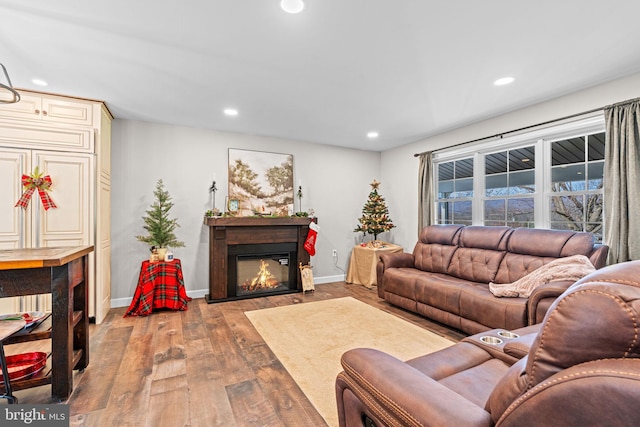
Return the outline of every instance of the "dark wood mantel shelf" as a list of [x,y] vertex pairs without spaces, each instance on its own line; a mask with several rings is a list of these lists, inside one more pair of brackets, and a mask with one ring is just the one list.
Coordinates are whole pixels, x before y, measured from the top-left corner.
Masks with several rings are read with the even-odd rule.
[[[309,264],[310,256],[303,246],[309,230],[309,225],[312,219],[303,217],[205,217],[203,223],[209,227],[209,294],[204,297],[208,303],[224,301],[230,299],[227,289],[228,271],[227,259],[228,253],[228,246],[250,244],[275,243],[297,243],[297,257],[296,264]],[[300,272],[297,268],[298,274],[297,287],[301,290]]]

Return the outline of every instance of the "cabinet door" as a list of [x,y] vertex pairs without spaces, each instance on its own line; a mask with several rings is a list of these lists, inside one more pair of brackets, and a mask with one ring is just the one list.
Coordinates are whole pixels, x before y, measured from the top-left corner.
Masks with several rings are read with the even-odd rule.
[[4,104],[0,105],[0,117],[4,117],[13,119],[36,120],[41,120],[42,102],[41,96],[37,96],[20,91],[21,99],[19,102],[10,104]]
[[0,106],[0,117],[12,119],[26,120],[55,123],[64,124],[86,126],[93,126],[93,110],[92,103],[73,99],[61,99],[56,97],[34,94],[20,91],[21,97],[20,102],[11,104],[4,104]]
[[23,248],[31,239],[31,204],[26,211],[15,206],[22,193],[21,175],[27,171],[27,167],[31,161],[31,155],[29,150],[23,150],[0,148],[0,219],[0,249],[12,249]]
[[93,126],[93,109],[91,104],[85,102],[72,100],[63,100],[55,98],[48,98],[46,97],[42,99],[42,120],[51,122],[85,126]]
[[32,158],[33,168],[38,165],[40,170],[51,177],[52,183],[50,194],[57,208],[46,211],[41,207],[41,202],[37,198],[37,210],[34,205],[35,214],[32,247],[53,247],[92,244],[92,220],[94,216],[93,189],[93,156],[85,154],[48,152],[44,151],[33,151]]

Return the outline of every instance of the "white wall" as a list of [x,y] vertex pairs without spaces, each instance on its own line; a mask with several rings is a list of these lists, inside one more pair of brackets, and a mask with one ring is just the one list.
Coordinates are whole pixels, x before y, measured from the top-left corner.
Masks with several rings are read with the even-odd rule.
[[[375,178],[380,179],[380,153],[348,149],[294,141],[126,120],[114,120],[112,136],[112,306],[128,305],[134,293],[141,261],[148,257],[148,246],[136,240],[136,235],[145,233],[142,217],[154,199],[153,192],[157,179],[162,179],[174,202],[171,216],[177,218],[180,226],[176,231],[177,238],[185,242],[186,247],[173,250],[176,257],[181,259],[188,294],[197,297],[208,293],[208,228],[202,224],[205,210],[212,208],[209,190],[215,172],[218,190],[215,205],[222,209],[227,193],[228,148],[233,148],[294,154],[294,180],[296,187],[300,179],[303,187],[303,210],[314,208],[321,228],[316,245],[316,256],[311,259],[316,283],[343,280],[351,249],[359,237],[353,230],[370,190],[369,183]],[[335,268],[331,252],[334,248],[338,250],[338,265],[342,270]]]
[[413,154],[427,151],[440,149],[468,141],[538,124],[635,98],[640,97],[640,73],[632,76],[604,84],[585,90],[480,122],[394,149],[382,152],[380,178],[386,185],[387,201],[390,212],[402,212],[401,216],[392,217],[398,226],[393,232],[396,243],[404,247],[408,251],[412,251],[417,239],[418,231],[417,227],[418,174],[419,160]]
[[[440,149],[459,143],[545,122],[640,96],[640,74],[638,74],[480,122],[381,153],[356,150],[285,140],[123,120],[114,120],[112,143],[112,296],[114,306],[128,304],[135,289],[140,262],[148,256],[148,248],[134,237],[144,232],[142,216],[153,200],[153,191],[157,179],[162,178],[175,203],[172,213],[179,221],[178,237],[188,246],[173,251],[183,262],[187,292],[193,296],[201,296],[208,292],[208,230],[203,224],[203,214],[211,205],[208,189],[215,173],[218,181],[217,206],[222,206],[226,197],[228,148],[236,148],[294,154],[294,183],[303,180],[303,209],[314,208],[321,228],[316,246],[317,254],[312,259],[316,283],[341,280],[346,269],[351,248],[362,236],[353,232],[370,190],[369,183],[375,178],[381,181],[380,194],[386,199],[391,218],[397,227],[379,238],[398,244],[411,252],[417,239],[418,160],[413,153]],[[334,267],[330,251],[338,249],[340,269]]]

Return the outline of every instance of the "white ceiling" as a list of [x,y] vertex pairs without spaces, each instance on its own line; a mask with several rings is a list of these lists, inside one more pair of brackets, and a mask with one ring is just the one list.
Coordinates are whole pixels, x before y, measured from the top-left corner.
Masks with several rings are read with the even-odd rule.
[[[104,100],[116,117],[267,136],[380,151],[640,71],[640,46],[638,32],[640,0],[552,0],[530,1],[504,0],[306,0],[306,9],[296,16],[282,12],[278,0],[0,0],[0,58],[16,87]],[[505,75],[517,78],[510,86],[495,87],[492,82]],[[222,109],[235,106],[241,114],[234,118],[224,117]],[[44,89],[31,83],[32,78],[44,79],[50,84]],[[380,133],[378,140],[369,141],[365,134],[372,129]]]

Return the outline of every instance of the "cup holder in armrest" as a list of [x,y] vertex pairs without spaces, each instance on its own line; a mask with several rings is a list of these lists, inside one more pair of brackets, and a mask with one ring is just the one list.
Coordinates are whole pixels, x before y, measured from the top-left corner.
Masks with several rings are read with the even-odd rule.
[[499,336],[504,338],[511,339],[519,338],[519,335],[515,333],[508,331],[500,331],[496,333],[499,335]]
[[503,343],[503,340],[497,337],[491,336],[483,336],[479,338],[480,340],[481,341],[487,344],[498,345]]

